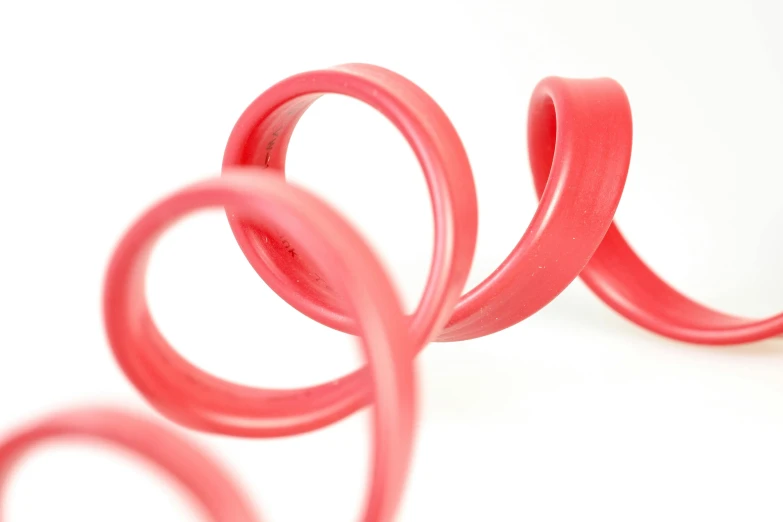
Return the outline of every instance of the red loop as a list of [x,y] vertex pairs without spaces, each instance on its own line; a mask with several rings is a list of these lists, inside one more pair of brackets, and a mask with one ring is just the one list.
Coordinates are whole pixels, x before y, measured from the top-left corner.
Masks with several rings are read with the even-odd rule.
[[[225,176],[189,186],[162,201],[143,214],[122,238],[109,264],[104,295],[104,311],[108,340],[123,371],[149,402],[170,419],[195,429],[237,436],[277,436],[316,429],[346,416],[373,399],[375,448],[372,475],[364,521],[386,521],[391,519],[402,492],[411,453],[415,404],[412,353],[401,306],[389,280],[369,248],[344,220],[317,198],[284,182],[280,177],[250,171],[245,175]],[[190,212],[211,207],[230,207],[236,216],[258,225],[276,227],[299,241],[298,247],[317,263],[316,267],[334,282],[336,294],[344,298],[351,315],[356,318],[372,379],[368,382],[353,381],[340,388],[351,392],[337,397],[332,383],[305,390],[266,390],[233,384],[205,373],[178,355],[160,334],[150,315],[145,298],[144,277],[151,249],[163,231]]]
[[[435,227],[433,257],[427,282],[419,304],[411,319],[410,331],[413,346],[420,349],[442,330],[463,289],[469,273],[475,248],[477,228],[477,207],[474,183],[467,156],[460,139],[446,115],[428,95],[412,82],[386,69],[364,64],[350,64],[293,76],[273,86],[254,101],[240,118],[229,139],[224,158],[224,168],[251,166],[276,169],[283,173],[289,140],[301,115],[323,94],[334,93],[349,96],[365,102],[382,113],[401,131],[416,154],[426,177],[432,201]],[[229,221],[239,244],[252,266],[270,287],[292,306],[317,321],[344,332],[356,333],[354,322],[327,282],[313,268],[313,261],[300,254],[297,237],[286,237],[267,227],[245,222],[229,212]]]
[[164,427],[129,413],[103,409],[83,409],[58,413],[41,420],[16,432],[10,437],[0,443],[0,491],[6,491],[9,476],[15,466],[26,454],[37,446],[59,439],[75,439],[81,441],[100,442],[127,451],[152,463],[185,488],[205,514],[214,522],[261,522],[250,502],[235,484],[231,476],[216,462],[186,440]]

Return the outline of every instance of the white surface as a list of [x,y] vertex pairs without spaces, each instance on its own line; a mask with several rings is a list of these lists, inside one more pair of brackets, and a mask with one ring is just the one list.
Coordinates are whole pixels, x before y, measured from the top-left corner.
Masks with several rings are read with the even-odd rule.
[[[617,219],[645,260],[686,292],[730,312],[761,316],[783,309],[783,161],[779,152],[783,138],[783,9],[778,1],[673,2],[548,1],[286,2],[106,2],[74,1],[5,2],[0,5],[0,318],[0,431],[54,408],[98,400],[148,409],[115,366],[104,341],[99,306],[104,265],[119,234],[149,203],[179,186],[217,173],[228,132],[243,109],[261,91],[289,74],[349,61],[366,61],[394,69],[420,84],[446,109],[467,146],[476,175],[480,209],[479,242],[470,284],[476,284],[502,260],[518,239],[536,207],[524,144],[529,93],[542,76],[612,76],[625,85],[636,119],[632,167]],[[423,393],[415,464],[399,520],[408,522],[445,520],[772,521],[783,517],[783,345],[779,340],[720,350],[696,348],[655,337],[624,321],[576,283],[533,319],[487,339],[430,347],[417,363]],[[154,257],[150,280],[150,301],[163,330],[188,358],[219,375],[258,385],[295,386],[331,378],[358,365],[353,341],[307,320],[281,302],[252,272],[235,246],[222,214],[214,213],[191,219],[166,237]],[[431,245],[431,219],[425,185],[412,154],[387,121],[359,103],[332,97],[320,101],[304,118],[291,143],[289,177],[321,193],[354,220],[382,255],[411,308],[425,280]],[[364,413],[321,432],[286,440],[246,442],[192,434],[233,467],[270,521],[355,520],[362,494],[368,438]],[[80,448],[56,448],[36,454],[15,478],[7,502],[9,521],[193,520],[189,507],[137,466],[111,454]]]

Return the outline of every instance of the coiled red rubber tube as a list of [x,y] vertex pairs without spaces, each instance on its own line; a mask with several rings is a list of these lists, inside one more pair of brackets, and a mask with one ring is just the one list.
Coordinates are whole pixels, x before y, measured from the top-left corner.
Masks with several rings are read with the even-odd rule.
[[[528,148],[540,206],[522,239],[501,266],[475,289],[460,297],[469,271],[476,240],[476,198],[470,166],[456,131],[438,105],[414,84],[390,71],[369,65],[353,64],[294,76],[272,87],[253,102],[237,123],[226,148],[223,177],[186,188],[153,207],[130,230],[119,244],[107,273],[104,307],[108,338],[119,365],[150,403],[170,419],[195,429],[238,436],[273,437],[313,430],[339,420],[373,401],[376,405],[374,466],[364,520],[390,520],[402,492],[413,436],[414,392],[411,358],[430,341],[455,341],[485,336],[515,324],[544,307],[580,274],[592,290],[611,307],[639,325],[672,338],[704,344],[729,344],[756,340],[783,332],[783,314],[759,322],[737,318],[705,308],[669,287],[636,256],[612,221],[629,170],[632,136],[631,112],[623,89],[610,79],[576,80],[549,78],[540,83],[532,95],[528,123]],[[235,385],[206,374],[179,357],[158,332],[146,306],[143,287],[146,262],[155,239],[180,216],[205,206],[225,206],[236,238],[253,268],[289,304],[320,323],[361,336],[370,367],[328,384],[297,390],[268,390]],[[283,182],[287,143],[300,116],[316,99],[327,92],[352,96],[378,109],[399,128],[417,155],[428,183],[435,221],[435,244],[429,278],[415,314],[405,319],[388,279],[361,238],[322,201]],[[79,415],[52,419],[0,446],[0,473],[28,442],[53,434],[76,432],[116,441],[111,433],[96,431],[94,421]],[[237,515],[224,505],[209,512],[218,520],[250,520]],[[147,429],[126,423],[129,432]],[[225,493],[224,500],[245,505]],[[105,419],[123,422],[108,412]],[[168,462],[170,470],[182,463]]]

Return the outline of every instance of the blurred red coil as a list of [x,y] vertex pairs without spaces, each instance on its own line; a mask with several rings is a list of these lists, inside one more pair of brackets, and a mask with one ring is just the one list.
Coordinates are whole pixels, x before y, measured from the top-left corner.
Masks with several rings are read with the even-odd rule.
[[[462,297],[476,245],[477,203],[471,168],[457,133],[440,107],[414,83],[386,69],[363,64],[352,64],[293,76],[273,86],[253,102],[237,123],[226,147],[223,176],[185,188],[152,207],[128,230],[116,249],[106,276],[104,311],[108,338],[118,363],[134,385],[158,411],[175,422],[200,431],[245,437],[277,437],[306,432],[331,424],[372,403],[375,429],[374,464],[363,520],[391,520],[403,490],[412,445],[415,398],[412,358],[430,342],[472,339],[498,332],[538,312],[578,276],[606,303],[636,324],[673,339],[719,346],[753,341],[783,333],[783,314],[762,321],[746,320],[711,310],[676,292],[642,263],[612,222],[628,173],[632,141],[632,116],[624,90],[611,79],[582,80],[547,78],[537,86],[532,96],[528,119],[528,149],[539,206],[524,236],[500,267],[483,282]],[[327,326],[359,336],[369,367],[326,384],[298,390],[271,390],[236,385],[209,375],[187,362],[170,347],[153,323],[144,296],[144,276],[151,247],[164,230],[190,211],[216,206],[225,208],[238,244],[257,273],[277,294],[303,314]],[[429,278],[415,313],[405,318],[391,283],[367,245],[337,213],[316,197],[283,181],[288,142],[300,117],[321,95],[330,93],[347,95],[367,103],[385,115],[407,139],[423,168],[433,205],[435,242]],[[224,506],[209,511],[215,520],[249,520],[247,512]],[[60,429],[51,419],[22,437],[22,441]],[[8,457],[16,454],[20,438],[0,446],[0,471]],[[93,417],[76,416],[65,422],[68,430],[81,431],[79,420],[94,428]],[[151,456],[178,477],[179,462],[162,460]],[[226,494],[219,501],[239,502],[240,495]],[[130,442],[132,448],[146,455],[152,449]],[[145,433],[149,425],[138,424],[138,433]]]
[[[213,521],[259,522],[251,503],[239,489],[225,470],[204,452],[185,439],[176,435],[167,427],[128,412],[102,408],[89,408],[56,413],[12,433],[0,447],[0,494],[7,488],[9,474],[20,459],[37,447],[54,441],[65,440],[87,443],[98,443],[130,453],[147,461],[181,484],[192,497],[200,510]],[[0,520],[6,519],[0,513]]]

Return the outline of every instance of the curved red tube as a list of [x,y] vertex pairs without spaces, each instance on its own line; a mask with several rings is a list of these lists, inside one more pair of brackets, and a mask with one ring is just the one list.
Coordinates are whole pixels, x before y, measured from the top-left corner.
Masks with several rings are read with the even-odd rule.
[[[170,419],[192,428],[235,436],[276,436],[313,430],[340,419],[372,399],[374,403],[374,444],[373,469],[363,521],[390,521],[403,490],[412,447],[415,406],[415,388],[411,349],[400,302],[380,263],[357,233],[321,200],[285,182],[279,177],[248,170],[187,186],[150,208],[133,224],[120,241],[108,266],[104,297],[104,317],[108,339],[119,366],[151,404]],[[317,269],[333,280],[337,294],[345,297],[346,305],[356,319],[370,373],[369,387],[346,385],[353,393],[337,396],[330,390],[331,384],[308,390],[281,391],[260,389],[234,384],[205,373],[178,355],[163,337],[151,318],[145,295],[145,273],[153,245],[166,229],[192,211],[223,206],[250,222],[279,227],[284,233],[298,238],[301,251],[318,260]]]
[[[10,474],[23,457],[38,446],[62,439],[105,444],[118,449],[126,451],[151,463],[184,487],[205,515],[215,522],[261,522],[250,502],[234,483],[228,473],[215,461],[185,439],[176,435],[167,428],[131,413],[103,408],[91,408],[61,412],[47,417],[17,431],[0,443],[0,493],[6,489]],[[0,512],[0,520],[5,519]]]
[[[271,170],[283,176],[288,143],[299,118],[324,93],[334,93],[354,97],[379,110],[401,131],[416,154],[427,180],[433,206],[434,222],[434,251],[428,280],[421,301],[409,322],[414,345],[420,349],[440,333],[460,295],[468,277],[476,244],[477,224],[477,201],[472,173],[465,150],[449,119],[436,103],[415,84],[391,71],[367,64],[350,64],[291,77],[266,90],[241,116],[230,137],[224,157],[224,169],[252,166]],[[229,208],[228,217],[237,241],[254,269],[275,292],[304,314],[328,326],[350,333],[356,333],[354,321],[325,279],[314,269],[312,259],[300,253],[297,238],[284,236],[264,225],[252,224],[235,215]]]
[[713,310],[690,299],[673,288],[646,266],[625,240],[614,223],[581,276],[590,289],[612,308],[636,324],[664,336],[681,341],[705,345],[733,345],[761,340],[783,334],[783,313],[766,319],[754,320],[729,315]]

